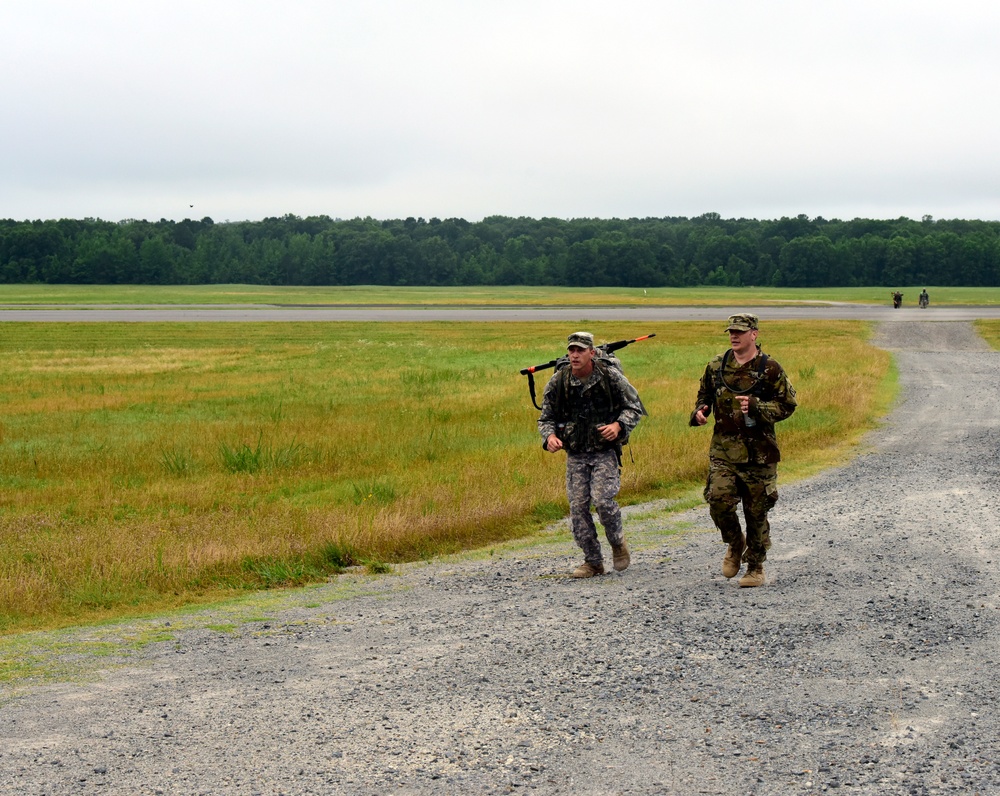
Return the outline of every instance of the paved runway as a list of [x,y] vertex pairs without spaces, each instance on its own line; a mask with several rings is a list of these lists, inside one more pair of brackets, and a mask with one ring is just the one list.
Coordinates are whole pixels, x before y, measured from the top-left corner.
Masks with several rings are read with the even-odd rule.
[[122,306],[98,305],[88,306],[2,308],[0,312],[0,322],[352,322],[380,321],[393,322],[459,321],[464,322],[588,321],[716,321],[736,312],[751,311],[768,320],[857,320],[883,322],[942,321],[964,321],[1000,318],[1000,306],[941,306],[922,310],[916,307],[895,310],[890,306],[850,304],[843,303],[787,306],[655,306],[507,307],[464,307],[429,305],[362,307],[248,305]]

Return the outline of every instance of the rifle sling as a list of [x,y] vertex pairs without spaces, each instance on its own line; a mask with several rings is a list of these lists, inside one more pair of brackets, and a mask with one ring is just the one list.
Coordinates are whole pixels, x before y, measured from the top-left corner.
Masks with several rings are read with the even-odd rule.
[[532,402],[536,409],[540,411],[543,408],[538,405],[536,398],[535,381],[534,383],[533,373],[529,371],[527,375],[530,395]]

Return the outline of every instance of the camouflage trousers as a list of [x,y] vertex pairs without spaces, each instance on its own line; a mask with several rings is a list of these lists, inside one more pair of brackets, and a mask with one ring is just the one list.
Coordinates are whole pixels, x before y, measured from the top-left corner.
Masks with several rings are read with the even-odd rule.
[[711,516],[725,544],[738,544],[743,534],[737,512],[737,507],[742,504],[746,528],[746,538],[747,548],[742,559],[750,566],[763,563],[771,545],[770,530],[767,514],[778,500],[777,483],[777,465],[734,464],[711,457],[707,484],[703,494],[709,505]]
[[591,504],[595,508],[610,544],[615,547],[619,546],[625,541],[620,508],[615,499],[620,489],[620,471],[617,456],[614,450],[567,455],[566,486],[570,510],[570,521],[574,539],[583,552],[585,561],[595,566],[603,561],[603,557],[595,523],[591,511]]

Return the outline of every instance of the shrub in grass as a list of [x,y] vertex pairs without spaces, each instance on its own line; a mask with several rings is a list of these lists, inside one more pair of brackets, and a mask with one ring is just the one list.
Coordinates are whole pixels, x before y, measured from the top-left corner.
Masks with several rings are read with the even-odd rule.
[[175,476],[183,476],[189,474],[193,468],[193,461],[189,453],[185,451],[174,449],[161,449],[160,454],[160,464],[165,473]]
[[266,470],[289,468],[296,464],[302,451],[302,446],[295,442],[276,447],[265,442],[261,431],[254,446],[244,443],[231,445],[222,441],[219,445],[219,454],[223,467],[227,472],[253,474]]
[[265,588],[300,585],[315,579],[325,574],[303,561],[294,559],[271,557],[246,557],[242,563],[242,571],[252,577],[251,585],[258,585]]
[[353,495],[353,502],[357,505],[387,505],[396,499],[396,492],[392,484],[382,480],[352,483]]
[[356,553],[348,546],[337,542],[329,541],[320,546],[317,557],[322,567],[328,571],[337,572],[359,563]]

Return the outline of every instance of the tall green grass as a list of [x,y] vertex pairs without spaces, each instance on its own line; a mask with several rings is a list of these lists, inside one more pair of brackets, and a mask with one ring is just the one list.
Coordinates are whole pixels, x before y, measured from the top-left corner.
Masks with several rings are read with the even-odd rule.
[[[214,598],[233,591],[307,582],[336,572],[349,562],[378,571],[388,562],[410,560],[526,534],[566,512],[562,456],[542,452],[522,368],[561,355],[569,328],[555,323],[479,324],[250,323],[246,324],[7,324],[0,341],[5,364],[0,387],[0,632],[56,625]],[[889,356],[867,346],[868,327],[856,322],[765,323],[760,341],[786,368],[799,391],[801,410],[780,427],[787,476],[803,474],[836,460],[886,410]],[[691,494],[703,480],[710,431],[687,427],[698,379],[708,359],[727,345],[720,323],[666,323],[630,328],[608,323],[574,324],[589,328],[602,342],[656,331],[657,337],[622,350],[620,357],[651,413],[634,434],[622,481],[624,502]]]

